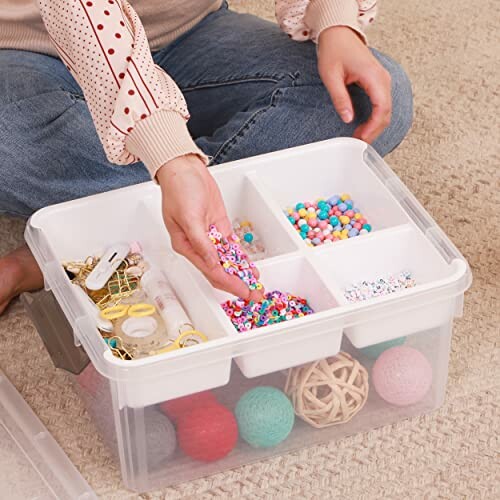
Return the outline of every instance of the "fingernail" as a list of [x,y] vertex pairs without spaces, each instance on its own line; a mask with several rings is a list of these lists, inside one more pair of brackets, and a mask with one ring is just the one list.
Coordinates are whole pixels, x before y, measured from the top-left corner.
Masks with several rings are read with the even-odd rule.
[[353,117],[352,111],[348,109],[345,109],[341,111],[341,117],[344,122],[348,123],[352,121]]

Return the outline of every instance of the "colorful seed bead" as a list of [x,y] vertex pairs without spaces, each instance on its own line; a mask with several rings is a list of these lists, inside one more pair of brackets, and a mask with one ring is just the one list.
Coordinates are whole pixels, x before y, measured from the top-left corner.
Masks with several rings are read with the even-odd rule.
[[311,314],[314,312],[306,300],[300,297],[274,290],[265,294],[263,300],[258,302],[237,299],[229,300],[221,304],[221,306],[238,332],[244,332],[261,327],[268,326]]
[[355,205],[349,194],[344,193],[340,195],[336,194],[326,198],[320,198],[313,202],[307,201],[297,203],[292,207],[285,209],[285,214],[303,240],[310,246],[316,246],[366,234],[373,229],[366,219]]

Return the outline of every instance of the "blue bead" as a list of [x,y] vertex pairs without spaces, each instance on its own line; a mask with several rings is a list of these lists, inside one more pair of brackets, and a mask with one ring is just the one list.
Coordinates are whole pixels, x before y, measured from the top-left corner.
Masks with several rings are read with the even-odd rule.
[[366,229],[369,233],[372,229],[372,228],[370,224],[364,224],[363,227],[363,229]]
[[301,232],[300,233],[300,237],[301,235],[302,239],[306,239],[307,237],[307,233]]
[[328,218],[328,212],[324,211],[320,211],[319,215],[318,213],[318,218],[322,220],[324,220]]
[[346,224],[344,227],[344,229],[351,230],[352,228],[351,224]]
[[293,224],[295,224],[295,220],[294,217],[290,216],[288,216],[288,220]]
[[352,210],[356,213],[361,213],[358,208],[352,208]]
[[344,203],[340,203],[338,206],[338,208],[341,212],[345,212],[347,209],[347,205]]
[[338,225],[339,223],[339,221],[337,217],[335,216],[331,216],[329,220],[330,220],[330,224],[334,227]]
[[342,231],[343,228],[341,224],[338,224],[338,225],[334,227],[334,231]]
[[297,203],[295,207],[296,211],[301,210],[299,209],[305,208],[305,205],[302,203]]
[[311,229],[311,227],[307,224],[303,224],[301,227],[301,232],[305,232],[306,233],[310,231]]
[[332,206],[337,204],[339,202],[340,198],[338,195],[334,195],[328,199],[328,201]]
[[254,237],[252,233],[247,233],[244,235],[244,239],[247,243],[251,243],[253,241]]
[[358,236],[359,232],[359,230],[355,228],[354,228],[350,229],[350,230],[348,234],[349,237],[353,237]]
[[347,200],[344,202],[348,208],[348,210],[351,210],[353,207],[352,201],[351,200]]
[[321,241],[319,238],[314,238],[312,241],[312,242],[314,245],[318,245],[322,242]]

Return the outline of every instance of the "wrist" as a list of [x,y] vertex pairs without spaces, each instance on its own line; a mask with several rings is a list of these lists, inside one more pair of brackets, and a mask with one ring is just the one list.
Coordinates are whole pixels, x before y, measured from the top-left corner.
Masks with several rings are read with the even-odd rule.
[[179,171],[189,169],[199,170],[207,168],[205,163],[198,155],[191,153],[170,160],[159,168],[156,174],[156,179],[162,188],[165,188],[176,175]]
[[359,32],[349,26],[343,25],[334,25],[336,26],[331,26],[323,30],[320,34],[318,40],[318,46],[321,47],[321,43],[327,40],[339,39],[348,40],[355,40],[360,41],[365,45],[365,41]]

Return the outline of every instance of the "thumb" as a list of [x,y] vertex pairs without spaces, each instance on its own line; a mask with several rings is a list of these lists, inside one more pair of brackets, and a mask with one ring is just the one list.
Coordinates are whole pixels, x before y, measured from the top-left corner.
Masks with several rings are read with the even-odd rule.
[[201,225],[194,225],[192,224],[186,232],[186,236],[194,251],[198,256],[202,258],[206,266],[210,269],[212,269],[219,265],[219,261],[216,250],[209,238],[207,233]]
[[324,78],[324,82],[330,95],[336,110],[345,123],[350,123],[354,117],[352,102],[345,83],[344,74],[342,68],[334,68],[327,72],[326,78]]

